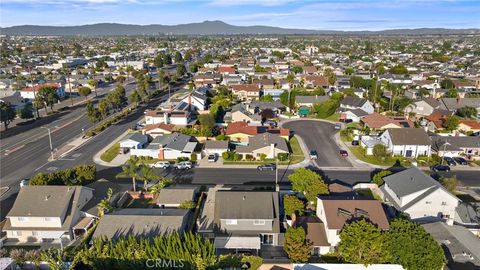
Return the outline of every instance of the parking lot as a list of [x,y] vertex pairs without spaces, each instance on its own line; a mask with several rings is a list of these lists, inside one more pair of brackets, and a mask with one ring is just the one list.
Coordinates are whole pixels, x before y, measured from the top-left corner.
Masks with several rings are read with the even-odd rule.
[[318,154],[318,158],[316,161],[317,166],[322,167],[352,167],[345,157],[341,157],[339,153],[340,149],[335,142],[334,134],[339,131],[334,129],[334,124],[319,121],[309,120],[301,120],[285,123],[282,127],[291,129],[294,133],[302,138],[309,150],[316,150]]

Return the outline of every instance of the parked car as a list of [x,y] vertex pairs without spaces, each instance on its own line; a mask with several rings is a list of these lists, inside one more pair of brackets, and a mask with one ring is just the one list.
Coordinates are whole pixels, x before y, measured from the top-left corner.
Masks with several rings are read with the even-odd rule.
[[359,141],[357,140],[353,140],[351,144],[354,146],[358,146],[359,145]]
[[436,172],[441,171],[449,172],[450,171],[450,167],[447,165],[437,164],[431,167],[432,171]]
[[217,154],[209,154],[208,157],[208,162],[216,162],[217,160]]
[[318,155],[316,150],[311,150],[309,154],[310,158],[310,159],[315,160],[318,158]]
[[187,170],[192,168],[193,167],[191,162],[187,161],[184,161],[180,162],[174,165],[174,169],[179,170]]
[[339,152],[340,156],[344,157],[348,157],[348,152],[345,150],[340,150]]
[[455,157],[454,159],[458,164],[463,165],[468,165],[468,161],[462,157]]
[[347,123],[351,123],[354,121],[351,119],[345,119],[345,121],[343,122]]
[[264,123],[264,125],[268,125],[272,127],[277,127],[278,125],[276,121],[272,120],[266,120]]
[[444,159],[447,164],[447,165],[452,166],[456,166],[457,164],[454,160],[453,158],[449,157],[445,157]]
[[341,128],[341,124],[340,123],[336,123],[334,127],[335,130],[340,130]]
[[259,165],[257,168],[257,170],[261,171],[266,170],[270,170],[272,171],[276,169],[276,165],[274,164],[265,164],[263,165]]
[[166,169],[170,167],[172,165],[169,162],[165,161],[161,161],[151,164],[151,167],[158,168]]

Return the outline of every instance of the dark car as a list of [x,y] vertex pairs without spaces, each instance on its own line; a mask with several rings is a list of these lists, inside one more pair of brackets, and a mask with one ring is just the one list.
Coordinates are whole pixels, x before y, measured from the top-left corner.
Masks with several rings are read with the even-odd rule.
[[353,145],[351,146],[358,146],[359,145],[359,141],[357,140],[353,140],[351,144]]
[[340,156],[344,157],[348,157],[348,152],[345,150],[340,150],[339,152]]
[[263,164],[265,165],[260,165],[256,168],[260,171],[266,170],[270,170],[272,171],[276,169],[276,165],[274,164]]
[[447,164],[447,165],[452,166],[456,166],[457,164],[453,158],[449,157],[445,157],[444,159]]
[[443,171],[448,172],[450,171],[450,167],[447,165],[438,164],[431,167],[431,169],[435,172]]
[[345,119],[344,123],[352,123],[353,121],[353,119]]
[[454,159],[458,164],[463,165],[468,165],[468,161],[462,157],[455,157]]

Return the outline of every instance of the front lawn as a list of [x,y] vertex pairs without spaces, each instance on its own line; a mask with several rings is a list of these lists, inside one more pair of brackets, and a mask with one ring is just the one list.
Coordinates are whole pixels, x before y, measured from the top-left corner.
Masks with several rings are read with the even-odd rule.
[[340,114],[336,113],[333,114],[325,118],[316,117],[319,119],[322,119],[331,121],[335,122],[339,122]]
[[157,206],[154,199],[133,199],[133,198],[126,202],[124,207],[127,208],[153,208]]
[[103,153],[101,154],[100,159],[103,161],[107,162],[111,162],[119,153],[120,149],[120,144],[118,143],[116,143]]

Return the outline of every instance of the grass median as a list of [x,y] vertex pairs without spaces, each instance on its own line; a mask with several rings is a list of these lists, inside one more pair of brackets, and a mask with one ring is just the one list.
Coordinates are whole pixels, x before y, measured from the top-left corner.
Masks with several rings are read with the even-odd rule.
[[101,154],[100,159],[103,161],[107,162],[111,162],[119,153],[120,149],[120,144],[118,143],[116,143],[103,153]]

